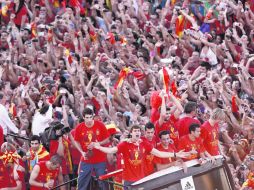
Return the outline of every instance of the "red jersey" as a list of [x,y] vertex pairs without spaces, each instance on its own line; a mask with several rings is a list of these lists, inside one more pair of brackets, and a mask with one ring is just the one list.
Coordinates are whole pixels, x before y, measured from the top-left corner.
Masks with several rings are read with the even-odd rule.
[[[95,142],[100,142],[104,140],[109,137],[109,135],[107,129],[103,123],[99,121],[95,120],[94,121],[94,125],[91,127],[90,128],[86,126],[84,122],[80,123],[76,128],[75,131],[75,137],[74,139],[78,142],[79,142],[83,151],[86,152],[88,151],[87,147],[90,143]],[[106,154],[96,149],[94,149],[93,148],[92,153],[87,159],[81,158],[81,161],[94,164],[95,163],[106,162]]]
[[[70,150],[72,157],[72,161],[74,165],[78,165],[80,161],[81,157],[81,156],[80,152],[75,148],[77,147],[74,147],[71,143]],[[75,134],[75,130],[74,128],[71,132],[71,134],[73,137],[74,139]]]
[[[69,139],[68,139],[64,136],[62,137],[62,141],[64,148],[64,158],[62,155],[62,163],[61,168],[62,166],[62,172],[64,175],[67,174],[71,174],[73,171],[72,165],[72,161],[71,157],[70,148],[69,148],[71,143],[70,143]],[[51,140],[50,143],[50,155],[53,155],[57,153],[57,151],[59,144],[58,140]]]
[[44,145],[40,145],[40,146],[37,152],[34,152],[31,148],[29,149],[30,157],[28,161],[29,171],[31,172],[34,166],[40,161],[46,161],[50,159],[50,157],[49,152],[42,146]]
[[157,141],[159,141],[159,133],[162,131],[169,131],[170,133],[170,138],[175,142],[173,143],[177,144],[179,139],[179,135],[177,130],[175,126],[175,125],[178,120],[173,116],[175,115],[171,115],[168,121],[166,121],[160,126],[159,127],[159,122],[158,120],[155,124],[155,134],[157,138]]
[[[17,26],[21,26],[22,18],[23,16],[27,16],[28,12],[26,7],[24,4],[21,9],[16,13],[14,9],[14,3],[11,3],[12,13],[15,14],[15,19],[14,17],[13,21]],[[28,16],[25,21],[26,24],[28,21]]]
[[[46,161],[42,161],[37,164],[40,168],[39,174],[38,175],[36,179],[37,182],[42,183],[46,183],[50,180],[54,180],[54,184],[53,186],[57,185],[56,184],[56,180],[57,181],[60,170],[58,167],[56,170],[49,170],[46,165]],[[31,184],[30,189],[31,190],[44,190],[46,189],[42,187],[32,186]]]
[[[149,153],[150,154],[146,154],[145,156],[144,163],[144,172],[145,176],[152,174],[155,170],[154,163],[154,155],[153,155]],[[141,139],[145,142],[150,144],[154,147],[156,147],[156,141],[155,137],[151,140],[153,141],[150,141],[144,137],[141,137]]]
[[6,167],[1,161],[0,163],[0,188],[13,188],[17,186],[17,185],[16,181],[20,181],[22,184],[22,190],[24,190],[26,189],[24,185],[26,184],[21,182],[24,182],[24,173],[19,171],[17,171],[18,177],[18,179],[14,179],[14,171],[13,167]]
[[[164,164],[168,164],[174,161],[176,161],[170,157],[168,158],[160,158],[155,156],[154,161],[155,163]],[[168,147],[169,148],[165,148],[161,145],[163,144],[159,144],[157,147],[157,148],[159,151],[170,152],[176,152],[176,149],[174,145],[173,144],[169,144]]]
[[180,138],[185,135],[188,135],[189,133],[189,126],[194,123],[201,125],[200,121],[196,119],[186,116],[184,117],[178,120],[180,121],[176,122],[175,126],[179,133],[179,138]]
[[195,154],[193,154],[188,157],[189,158],[184,159],[185,161],[187,160],[191,160],[200,158],[200,153],[203,153],[205,151],[202,140],[201,138],[196,138],[193,142],[190,138],[189,135],[186,135],[184,136],[179,139],[178,149],[179,151],[181,150],[185,150],[183,151],[188,152],[192,150],[196,150],[198,152]]
[[201,138],[203,139],[203,143],[205,148],[207,152],[213,156],[219,155],[220,154],[218,144],[219,138],[218,140],[219,132],[218,134],[219,127],[217,123],[213,126],[212,127],[208,121],[206,121],[201,127]]
[[124,180],[134,182],[139,180],[145,176],[144,171],[144,162],[145,156],[151,152],[153,148],[154,147],[150,144],[146,142],[141,140],[140,144],[139,145],[129,142],[125,141],[120,143],[117,147],[118,149],[118,153],[122,153],[125,167],[124,166],[123,174],[123,178]]

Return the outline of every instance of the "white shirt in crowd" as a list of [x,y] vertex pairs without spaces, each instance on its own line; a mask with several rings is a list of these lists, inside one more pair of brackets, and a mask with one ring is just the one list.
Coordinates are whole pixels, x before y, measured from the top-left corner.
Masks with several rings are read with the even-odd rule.
[[49,106],[49,107],[48,111],[44,114],[40,114],[40,113],[38,110],[33,117],[32,126],[32,134],[35,135],[40,135],[38,134],[44,132],[44,131],[48,126],[49,128],[49,124],[52,120],[53,114],[53,110],[52,106]]
[[7,110],[4,105],[0,104],[0,126],[3,128],[3,132],[5,136],[9,130],[10,131],[11,131],[15,133],[18,133],[19,130],[15,125],[10,118]]

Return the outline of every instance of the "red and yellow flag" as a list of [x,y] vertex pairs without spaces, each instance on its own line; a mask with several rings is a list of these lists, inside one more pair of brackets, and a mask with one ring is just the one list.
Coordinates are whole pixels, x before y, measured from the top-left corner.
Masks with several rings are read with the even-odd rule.
[[0,159],[4,161],[2,162],[5,164],[11,163],[15,163],[18,164],[18,161],[21,157],[15,152],[10,151],[6,151],[3,155],[0,156]]
[[13,103],[12,102],[9,108],[9,113],[14,117],[18,116],[17,115],[16,105]]
[[124,80],[128,75],[131,71],[132,70],[128,67],[126,67],[122,69],[119,74],[118,79],[115,85],[114,86],[115,89],[117,89],[117,88],[122,86]]
[[31,33],[32,38],[36,38],[37,36],[37,26],[35,22],[34,21],[31,25],[31,31],[32,35]]
[[7,15],[8,10],[10,6],[10,4],[8,4],[2,3],[1,7],[2,7],[0,11],[2,16],[6,17]]

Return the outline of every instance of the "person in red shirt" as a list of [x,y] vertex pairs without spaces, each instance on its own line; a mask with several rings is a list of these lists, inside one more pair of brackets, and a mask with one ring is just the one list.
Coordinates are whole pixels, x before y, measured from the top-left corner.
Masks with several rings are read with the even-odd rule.
[[[53,140],[54,139],[50,139],[50,147],[49,149],[50,155],[58,154],[62,159],[61,165],[63,177],[64,177],[64,181],[68,181],[70,180],[70,176],[73,172],[73,167],[70,149],[70,145],[71,143],[69,137],[70,139],[70,135],[67,131],[63,132],[64,131],[63,128],[65,127],[62,123],[58,122],[55,122],[54,127],[56,131],[56,134],[57,138]],[[69,185],[71,184],[67,184],[66,187],[67,190]]]
[[[59,184],[62,184],[63,182],[62,170],[60,166],[61,166],[61,162],[62,160],[60,156],[56,154],[51,157],[50,160],[46,161],[41,161],[35,166],[34,167],[31,173],[29,181],[30,186],[30,190],[41,190],[50,189],[56,186],[56,182],[57,180]],[[60,190],[65,190],[65,187],[61,185]]]
[[218,123],[225,118],[225,115],[222,109],[218,108],[214,109],[211,115],[209,120],[204,123],[201,127],[201,137],[203,141],[204,146],[206,150],[210,155],[215,156],[220,154],[219,149],[218,142],[219,144],[219,127]]
[[189,128],[191,124],[195,123],[201,125],[200,121],[199,120],[194,118],[196,116],[196,112],[197,106],[195,102],[191,102],[191,101],[185,104],[184,109],[185,116],[178,120],[180,121],[176,122],[176,129],[177,129],[179,134],[179,138],[180,138],[185,135],[188,135],[189,133]]
[[[167,130],[163,131],[161,131],[159,135],[160,141],[160,142],[157,147],[158,150],[166,152],[175,152],[176,150],[175,145],[174,147],[174,142],[170,137],[170,132]],[[155,157],[154,160],[156,167],[158,171],[175,165],[177,163],[173,162],[176,160],[173,158],[163,158]]]
[[16,152],[12,152],[8,147],[8,144],[6,148],[6,150],[2,149],[3,154],[0,155],[0,189],[3,190],[15,189],[22,190],[26,190],[25,179],[25,168],[20,165],[21,163],[21,158]]
[[191,151],[196,151],[196,153],[192,154],[188,157],[183,160],[186,161],[196,159],[204,159],[208,158],[212,160],[212,161],[214,160],[212,156],[208,153],[207,153],[205,149],[201,138],[200,137],[201,132],[200,125],[195,123],[194,123],[190,125],[189,130],[189,134],[184,136],[179,139],[178,150]]
[[20,28],[22,25],[28,22],[28,11],[26,6],[25,5],[25,1],[23,0],[13,0],[15,1],[11,3],[10,8],[13,15],[10,16],[12,20],[16,25],[16,26]]
[[[179,135],[177,129],[175,128],[175,124],[177,121],[181,112],[183,111],[183,108],[180,102],[176,99],[174,95],[170,94],[170,97],[171,99],[175,104],[177,108],[172,114],[172,107],[170,107],[166,106],[165,99],[166,98],[162,98],[161,111],[159,120],[155,123],[156,129],[155,136],[156,134],[157,140],[158,142],[159,140],[159,135],[161,131],[165,131],[166,130],[170,131],[170,137],[174,142],[176,144],[178,143]],[[165,96],[165,92],[163,90],[160,94],[161,98]],[[167,98],[167,95],[166,96]]]
[[140,126],[136,125],[133,125],[130,130],[130,132],[131,138],[123,141],[116,147],[108,148],[110,147],[103,147],[98,143],[94,143],[94,147],[99,150],[106,153],[111,154],[117,153],[122,153],[125,167],[123,169],[123,177],[125,188],[129,185],[139,180],[144,177],[145,177],[144,170],[144,160],[146,155],[150,153],[158,157],[164,158],[175,157],[180,157],[184,158],[189,156],[192,154],[189,152],[184,152],[182,151],[177,153],[173,152],[163,152],[156,150],[158,149],[153,148],[152,144],[148,143],[140,138],[141,136],[141,130]]
[[[109,143],[109,137],[107,129],[103,123],[97,120],[94,120],[94,111],[89,108],[84,108],[83,115],[84,121],[77,126],[75,130],[75,135],[74,139],[76,143],[76,147],[82,155],[80,164],[79,168],[78,185],[78,190],[88,189],[87,188],[91,179],[91,174],[94,169],[97,177],[101,175],[105,174],[106,166],[106,154],[96,149],[93,149],[94,142],[98,142],[102,145]],[[106,188],[104,183],[100,181],[99,185],[102,190]]]
[[[155,133],[155,128],[153,123],[149,122],[145,125],[145,134],[141,139],[146,142],[151,144],[154,147],[156,147],[156,141],[154,133]],[[150,154],[148,154],[145,156],[144,163],[144,170],[145,176],[149,175],[154,172],[155,169],[153,159],[154,159],[154,155]]]

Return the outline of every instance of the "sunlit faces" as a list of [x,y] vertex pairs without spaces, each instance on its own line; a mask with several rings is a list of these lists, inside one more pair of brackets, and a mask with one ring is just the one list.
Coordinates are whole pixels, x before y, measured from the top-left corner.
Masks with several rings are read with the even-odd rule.
[[200,136],[201,132],[201,130],[199,126],[198,128],[194,129],[196,130],[191,132],[194,136],[196,138],[198,138]]
[[167,147],[168,145],[173,143],[172,138],[171,140],[169,134],[164,134],[166,135],[161,135],[160,141],[161,141],[162,146]]
[[88,127],[92,127],[94,123],[94,116],[92,115],[85,115],[84,118],[85,125]]
[[153,141],[152,140],[154,136],[155,131],[154,128],[148,129],[148,127],[145,131],[145,135],[146,139],[148,139],[149,141]]
[[131,133],[130,133],[132,137],[133,141],[134,139],[135,141],[140,139],[141,135],[141,130],[139,129],[132,129]]
[[32,150],[34,151],[38,151],[40,144],[38,140],[33,140],[35,141],[31,141],[30,144]]

